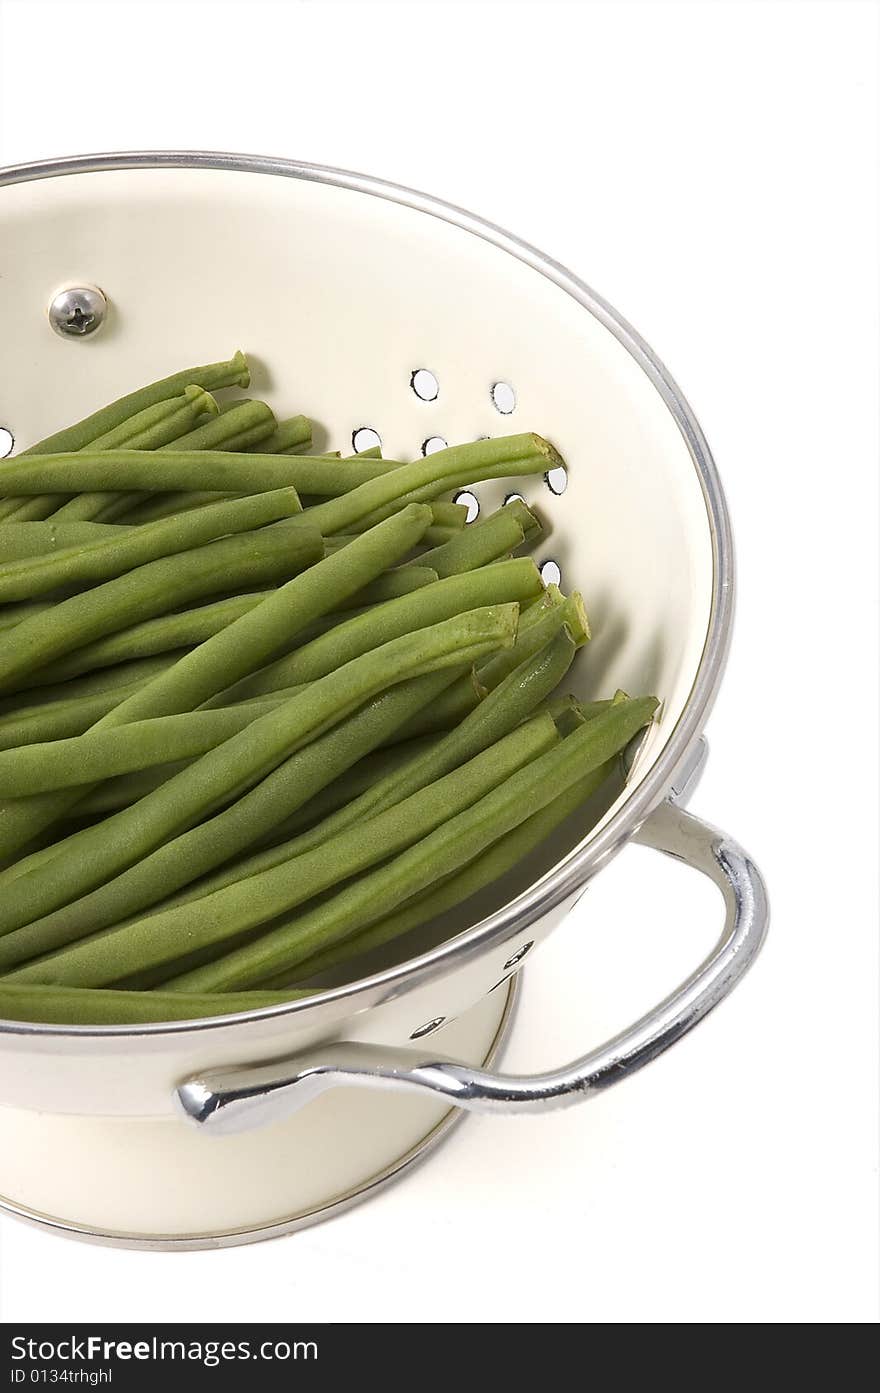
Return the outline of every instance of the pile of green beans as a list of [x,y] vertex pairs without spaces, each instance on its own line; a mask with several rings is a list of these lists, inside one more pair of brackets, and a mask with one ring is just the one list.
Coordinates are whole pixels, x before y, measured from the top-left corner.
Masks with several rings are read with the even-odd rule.
[[621,791],[623,750],[654,717],[655,698],[617,696],[585,705],[566,693],[566,678],[591,636],[582,598],[545,585],[527,550],[544,535],[544,521],[519,495],[470,526],[454,492],[484,480],[540,477],[562,461],[552,444],[530,433],[472,441],[411,462],[385,458],[381,451],[311,453],[313,422],[240,394],[251,384],[247,359],[240,352],[227,360],[180,371],[129,393],[0,464],[0,1018],[57,1024],[120,1025],[186,1020],[274,1007],[369,970],[380,953],[406,954],[408,935],[448,912],[491,888],[500,897],[554,830],[574,819],[580,836]]

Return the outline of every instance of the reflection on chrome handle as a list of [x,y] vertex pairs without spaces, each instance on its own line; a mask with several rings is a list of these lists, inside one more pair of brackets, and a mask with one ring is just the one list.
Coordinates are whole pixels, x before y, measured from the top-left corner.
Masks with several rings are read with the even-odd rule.
[[211,1072],[182,1084],[177,1093],[188,1119],[217,1135],[249,1129],[285,1117],[322,1092],[336,1086],[361,1086],[431,1094],[457,1107],[481,1113],[532,1113],[568,1106],[588,1098],[632,1075],[688,1032],[732,991],[753,961],[765,938],[769,908],[762,876],[738,843],[669,801],[661,805],[644,823],[635,840],[676,857],[709,877],[720,888],[727,908],[724,932],[712,953],[673,993],[633,1025],[603,1045],[558,1070],[531,1076],[500,1075],[414,1050],[342,1042],[320,1047],[285,1064]]

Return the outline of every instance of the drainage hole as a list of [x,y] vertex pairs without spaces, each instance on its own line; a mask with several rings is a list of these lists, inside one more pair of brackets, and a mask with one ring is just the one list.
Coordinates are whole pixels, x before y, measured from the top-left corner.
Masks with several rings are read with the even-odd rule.
[[374,428],[367,426],[362,426],[352,432],[352,445],[356,454],[372,448],[381,447],[382,441],[380,434]]
[[480,504],[478,499],[472,491],[468,490],[462,490],[454,495],[453,501],[458,504],[466,506],[467,510],[466,522],[471,523],[479,516],[480,510]]

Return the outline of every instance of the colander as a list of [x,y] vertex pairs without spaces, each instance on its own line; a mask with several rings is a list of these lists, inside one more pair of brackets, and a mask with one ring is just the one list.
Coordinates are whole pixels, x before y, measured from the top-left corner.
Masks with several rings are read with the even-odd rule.
[[[675,383],[635,331],[569,271],[500,229],[439,200],[370,177],[289,161],[217,154],[152,152],[93,156],[18,167],[1,172],[0,421],[21,448],[143,381],[244,346],[256,363],[253,387],[282,413],[305,410],[322,428],[318,445],[347,450],[379,437],[389,457],[410,458],[443,444],[530,428],[551,436],[569,466],[525,491],[547,526],[536,556],[546,575],[586,594],[595,636],[576,664],[571,685],[586,699],[620,688],[661,696],[660,717],[637,752],[625,786],[594,828],[573,825],[491,895],[469,903],[432,935],[367,969],[368,976],[282,1008],[170,1026],[76,1028],[0,1022],[0,1195],[7,1211],[62,1231],[111,1243],[159,1247],[203,1247],[269,1237],[326,1216],[372,1192],[429,1149],[463,1111],[530,1113],[584,1100],[629,1076],[680,1038],[732,990],[757,954],[766,929],[767,903],[759,871],[736,842],[687,813],[682,805],[705,753],[701,732],[724,665],[733,607],[731,538],[721,486],[702,432]],[[524,1078],[494,1072],[493,1059],[508,1027],[518,967],[573,905],[593,875],[632,839],[688,862],[716,883],[726,904],[723,934],[704,962],[658,1007],[608,1043],[555,1071]],[[81,329],[80,302],[107,308],[99,333],[57,333],[59,308]],[[493,508],[507,495],[503,482],[472,487],[471,510]]]

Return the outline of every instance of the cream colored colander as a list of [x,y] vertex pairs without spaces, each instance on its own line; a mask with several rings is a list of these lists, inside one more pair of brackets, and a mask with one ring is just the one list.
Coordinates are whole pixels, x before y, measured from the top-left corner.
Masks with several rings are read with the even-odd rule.
[[[325,433],[317,444],[348,451],[380,439],[387,455],[404,458],[479,436],[533,428],[551,437],[568,464],[537,486],[476,483],[469,492],[472,511],[492,508],[521,486],[548,526],[536,555],[546,576],[587,595],[594,635],[570,682],[587,699],[618,687],[661,695],[661,716],[639,752],[625,789],[594,830],[570,829],[513,881],[467,907],[406,961],[390,958],[357,982],[281,1009],[167,1027],[71,1028],[0,1023],[0,1193],[8,1210],[67,1231],[119,1243],[193,1247],[269,1236],[336,1211],[395,1174],[446,1130],[456,1110],[529,1111],[578,1101],[629,1075],[680,1037],[732,989],[760,948],[768,914],[760,874],[739,846],[683,811],[681,804],[701,760],[701,731],[723,666],[732,614],[732,562],[728,520],[719,482],[702,433],[680,391],[635,332],[572,274],[500,230],[456,208],[379,180],[287,161],[211,154],[149,153],[90,157],[0,171],[0,425],[20,449],[137,384],[243,346],[256,364],[252,387],[282,414],[305,411]],[[561,1070],[530,1078],[497,1075],[489,1063],[507,1025],[515,972],[609,858],[635,837],[694,865],[718,883],[727,906],[723,938],[686,983],[626,1033]],[[60,291],[97,286],[107,302],[106,320],[95,334],[56,334],[46,314]]]

